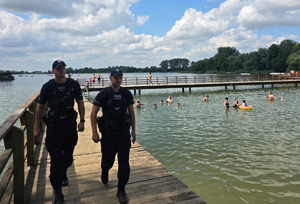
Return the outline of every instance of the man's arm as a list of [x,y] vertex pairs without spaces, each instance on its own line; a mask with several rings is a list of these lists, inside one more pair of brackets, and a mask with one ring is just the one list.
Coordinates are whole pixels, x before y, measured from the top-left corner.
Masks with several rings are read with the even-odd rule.
[[99,135],[97,129],[97,114],[100,108],[100,107],[93,105],[90,117],[91,121],[92,133],[92,140],[96,143],[100,142],[99,141]]
[[134,144],[136,140],[136,136],[135,121],[135,113],[133,107],[133,105],[129,105],[128,108],[130,115],[131,119],[132,133],[132,143]]
[[36,110],[35,116],[34,133],[35,143],[38,144],[39,144],[41,131],[40,126],[41,121],[42,119],[44,107],[46,105],[42,104],[38,104]]
[[[83,120],[84,120],[85,113],[85,109],[83,99],[78,101],[77,100],[79,114],[80,118],[80,121]],[[84,131],[84,122],[80,122],[79,121],[78,127],[78,131]]]

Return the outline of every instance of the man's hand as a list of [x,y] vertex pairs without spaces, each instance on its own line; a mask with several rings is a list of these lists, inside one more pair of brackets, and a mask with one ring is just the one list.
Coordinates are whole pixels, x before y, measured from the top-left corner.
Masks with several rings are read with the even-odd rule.
[[35,144],[40,144],[40,138],[41,132],[40,128],[34,128],[34,134]]
[[136,135],[135,131],[132,131],[131,136],[132,134],[132,143],[134,144],[136,140]]
[[79,132],[83,132],[84,130],[84,123],[82,122],[81,121],[78,125],[78,130]]
[[93,133],[92,138],[92,140],[95,142],[93,143],[98,143],[99,141],[99,137],[98,133]]

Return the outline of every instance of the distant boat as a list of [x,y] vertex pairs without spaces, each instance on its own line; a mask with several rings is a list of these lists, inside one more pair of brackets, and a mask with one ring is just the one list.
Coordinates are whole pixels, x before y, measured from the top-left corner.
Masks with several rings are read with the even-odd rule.
[[13,75],[12,77],[12,74],[9,72],[1,71],[0,69],[0,81],[10,81],[15,79]]

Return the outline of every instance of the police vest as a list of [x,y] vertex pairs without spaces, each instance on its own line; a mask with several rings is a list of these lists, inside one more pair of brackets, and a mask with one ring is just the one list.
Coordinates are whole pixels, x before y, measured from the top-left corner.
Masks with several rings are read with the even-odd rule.
[[58,113],[61,112],[65,112],[74,111],[74,99],[71,94],[72,81],[71,79],[67,79],[67,82],[63,84],[59,84],[55,83],[54,79],[50,79],[52,80],[49,80],[50,86],[50,91],[48,97],[48,102],[50,110],[50,111]]
[[126,127],[129,127],[131,123],[129,114],[128,109],[128,101],[125,95],[125,91],[121,86],[119,91],[117,94],[112,91],[114,90],[110,87],[108,87],[103,90],[106,92],[107,98],[107,102],[105,106],[103,108],[103,119],[106,124],[107,127],[115,130],[122,129]]

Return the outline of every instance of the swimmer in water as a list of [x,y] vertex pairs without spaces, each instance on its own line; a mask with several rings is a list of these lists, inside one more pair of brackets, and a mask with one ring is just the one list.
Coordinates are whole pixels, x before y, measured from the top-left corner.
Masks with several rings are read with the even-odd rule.
[[141,108],[142,105],[145,105],[141,103],[140,100],[136,100],[135,108],[138,108],[136,109]]
[[153,108],[156,109],[157,108],[157,104],[154,104]]
[[209,95],[207,95],[207,96],[203,98],[203,101],[207,102],[208,101]]
[[235,98],[235,100],[233,104],[233,107],[239,107],[240,105],[237,98]]
[[245,99],[244,101],[243,99],[241,106],[247,106],[246,103]]
[[269,100],[274,100],[274,96],[272,92],[270,91],[269,90],[269,94],[270,95],[266,96]]
[[228,97],[226,97],[224,103],[224,107],[225,109],[229,109],[229,106]]
[[166,103],[173,103],[173,99],[170,95],[166,101]]

